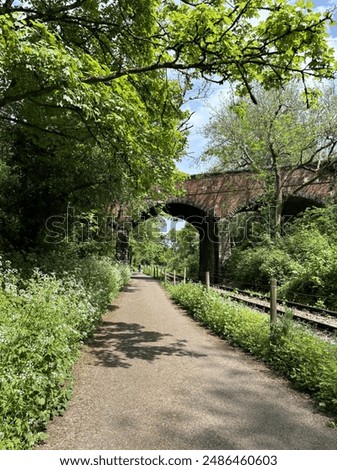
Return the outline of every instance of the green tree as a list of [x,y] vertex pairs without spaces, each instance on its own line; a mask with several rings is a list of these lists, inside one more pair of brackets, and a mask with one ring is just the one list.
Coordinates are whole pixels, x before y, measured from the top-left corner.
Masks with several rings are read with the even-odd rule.
[[165,243],[165,236],[161,231],[163,228],[163,219],[160,217],[155,217],[138,224],[130,233],[130,251],[132,264],[135,266],[142,265],[155,265],[166,266],[168,260],[169,250]]
[[[45,10],[49,8],[42,2],[11,5],[7,1],[8,9],[0,17],[2,35],[0,39],[0,61],[3,74],[0,79],[0,94],[5,100],[0,112],[0,129],[4,150],[0,156],[1,165],[6,167],[7,177],[0,180],[0,198],[2,202],[1,231],[4,246],[12,244],[14,249],[28,249],[42,243],[45,222],[49,217],[65,213],[70,206],[78,214],[95,211],[104,215],[116,204],[133,205],[160,188],[163,195],[173,193],[179,176],[173,161],[181,156],[185,140],[181,125],[188,115],[180,110],[184,90],[177,80],[169,80],[163,70],[149,72],[140,76],[122,76],[110,83],[82,84],[75,70],[83,57],[93,72],[103,73],[107,59],[98,46],[98,38],[89,40],[90,22],[95,20],[93,2],[78,2],[69,8],[54,1],[53,8],[59,11],[60,17],[50,19]],[[127,51],[134,60],[143,60],[147,52],[136,47]],[[75,10],[88,28],[76,25]],[[44,88],[46,83],[55,83],[61,80],[62,88],[51,86]],[[30,93],[33,87],[44,89],[43,93]],[[120,48],[111,38],[110,47]],[[132,60],[123,49],[126,60]],[[105,20],[101,17],[102,27]]]
[[282,0],[275,2],[271,0],[236,1],[232,3],[216,0],[202,2],[166,0],[162,1],[134,0],[118,0],[114,2],[91,0],[45,1],[37,0],[15,1],[7,0],[0,9],[2,82],[0,104],[1,108],[33,97],[56,94],[62,99],[70,95],[81,96],[82,104],[94,106],[93,87],[101,83],[110,83],[123,76],[137,75],[150,71],[170,68],[180,71],[190,71],[212,79],[217,76],[220,82],[237,79],[250,93],[250,84],[254,78],[269,85],[291,78],[293,74],[325,76],[334,73],[333,53],[326,43],[327,34],[326,27],[331,21],[333,12],[315,13],[311,2],[302,0],[292,3]]
[[280,235],[282,207],[285,196],[285,188],[298,169],[307,169],[312,173],[305,181],[302,179],[292,180],[292,193],[297,193],[323,175],[328,170],[334,170],[337,160],[337,126],[336,122],[337,104],[337,96],[332,88],[325,89],[312,107],[308,108],[297,84],[293,82],[282,89],[265,90],[257,85],[253,88],[257,100],[256,104],[249,100],[232,95],[215,110],[211,119],[204,129],[204,134],[210,141],[202,158],[216,157],[218,169],[248,169],[261,180],[266,192],[266,200],[270,205],[273,212],[273,229],[276,236]]
[[[161,79],[162,72],[154,72],[152,77],[142,77],[143,87],[148,82],[149,103],[147,107],[139,89],[125,78],[121,79],[126,85],[115,82],[113,87],[106,88],[99,115],[95,117],[85,116],[82,111],[70,104],[61,109],[51,103],[47,106],[44,98],[37,98],[14,108],[10,118],[0,119],[2,134],[8,136],[5,151],[0,158],[9,173],[0,188],[4,204],[3,209],[5,216],[2,220],[2,232],[7,240],[18,241],[25,246],[34,246],[45,221],[51,216],[65,213],[69,205],[79,213],[94,210],[105,213],[115,204],[134,205],[145,196],[157,195],[159,185],[163,196],[174,192],[178,174],[173,161],[181,155],[184,143],[184,135],[178,129],[185,113],[180,111],[181,93],[178,85]],[[13,225],[13,217],[18,220]]]
[[[222,82],[229,80],[235,81],[254,99],[251,84],[255,78],[268,87],[288,81],[295,73],[302,77],[330,77],[335,69],[332,49],[327,46],[327,28],[332,16],[331,12],[315,13],[311,4],[302,0],[292,4],[282,0],[276,4],[271,0],[236,1],[232,4],[217,0],[196,3],[188,1],[117,0],[113,2],[92,0],[44,0],[6,1],[0,7],[0,134],[9,136],[5,151],[1,156],[1,165],[7,168],[8,178],[0,184],[0,199],[5,201],[1,219],[6,246],[9,240],[19,240],[15,247],[25,248],[36,245],[41,233],[41,221],[71,205],[79,212],[97,210],[105,211],[117,202],[127,206],[157,193],[160,186],[163,198],[174,191],[178,176],[174,161],[182,155],[187,135],[181,131],[188,116],[180,110],[186,92],[195,76]],[[176,80],[166,74],[168,69],[178,72]]]
[[166,238],[166,243],[169,247],[168,260],[167,266],[169,270],[174,270],[182,276],[184,269],[186,269],[187,276],[191,278],[198,278],[199,270],[199,235],[195,228],[191,224],[187,223],[184,227],[178,230],[174,228],[170,230]]

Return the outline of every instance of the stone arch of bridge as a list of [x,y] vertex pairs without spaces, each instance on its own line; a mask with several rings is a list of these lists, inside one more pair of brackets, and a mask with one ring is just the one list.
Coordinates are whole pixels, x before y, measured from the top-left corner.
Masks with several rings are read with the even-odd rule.
[[206,271],[210,271],[211,280],[215,282],[217,280],[219,272],[219,246],[218,227],[217,223],[218,219],[215,215],[213,211],[199,204],[180,198],[178,199],[173,199],[163,204],[158,204],[150,208],[147,212],[143,213],[140,222],[156,216],[162,215],[162,212],[176,218],[181,219],[191,224],[197,231],[199,235],[199,279],[204,281]]
[[285,219],[289,219],[297,216],[301,213],[310,208],[319,207],[323,207],[327,204],[321,198],[317,197],[299,194],[291,194],[284,199],[282,211],[282,215]]

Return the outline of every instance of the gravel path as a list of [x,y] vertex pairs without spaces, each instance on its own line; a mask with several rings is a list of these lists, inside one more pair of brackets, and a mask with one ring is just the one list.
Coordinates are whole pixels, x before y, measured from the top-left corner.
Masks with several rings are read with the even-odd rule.
[[63,417],[56,417],[48,427],[49,440],[37,449],[136,449],[251,449],[337,449],[337,431],[328,427],[328,418],[315,412],[311,402],[306,396],[293,391],[285,381],[278,377],[262,364],[216,337],[196,323],[170,301],[164,289],[155,281],[142,275],[135,275],[131,282],[105,317],[90,345],[84,347],[79,361],[75,369],[76,383],[73,396]]

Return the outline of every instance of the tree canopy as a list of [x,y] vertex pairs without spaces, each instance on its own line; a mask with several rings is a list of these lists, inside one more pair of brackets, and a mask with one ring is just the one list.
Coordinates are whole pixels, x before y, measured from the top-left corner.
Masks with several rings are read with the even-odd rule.
[[255,101],[252,84],[256,79],[267,88],[288,81],[296,73],[304,82],[306,77],[331,77],[336,69],[332,50],[327,43],[327,25],[331,22],[332,12],[314,12],[312,4],[301,0],[292,4],[284,0],[210,1],[88,0],[29,0],[15,1],[5,0],[0,7],[0,128],[2,152],[0,162],[6,176],[0,182],[1,219],[2,235],[7,240],[27,240],[26,246],[35,243],[45,220],[51,215],[64,212],[70,204],[80,212],[105,208],[116,203],[127,204],[160,193],[163,198],[174,191],[179,174],[175,167],[175,160],[180,158],[184,151],[188,113],[181,110],[185,93],[191,86],[193,78],[200,77],[221,83],[228,80],[233,81]]
[[[237,80],[249,90],[252,80],[256,79],[270,86],[291,77],[296,73],[300,75],[331,76],[335,70],[332,49],[327,46],[327,25],[331,22],[332,12],[314,12],[312,3],[304,0],[289,3],[285,0],[251,0],[227,2],[220,0],[210,0],[203,2],[164,0],[165,1],[131,0],[98,1],[93,0],[43,1],[39,0],[18,1],[8,1],[0,8],[2,37],[1,46],[2,77],[0,107],[29,98],[55,93],[59,96],[72,91],[85,97],[93,84],[109,83],[118,78],[161,69],[170,69],[195,72],[209,79],[218,77],[218,81]],[[22,75],[20,80],[15,79],[19,71]]]

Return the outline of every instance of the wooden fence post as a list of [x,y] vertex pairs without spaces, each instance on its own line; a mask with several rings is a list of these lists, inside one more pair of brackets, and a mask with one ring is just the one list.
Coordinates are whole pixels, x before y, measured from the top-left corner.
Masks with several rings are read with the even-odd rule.
[[210,288],[210,272],[208,271],[206,271],[205,276],[205,280],[207,292]]
[[164,281],[166,284],[167,280],[167,272],[165,267],[164,274]]
[[174,268],[173,275],[173,284],[176,285],[176,271]]
[[271,323],[275,323],[277,319],[277,280],[274,278],[271,279],[270,294],[270,321]]
[[187,271],[186,267],[184,268],[183,277],[183,283],[185,284],[186,283]]

